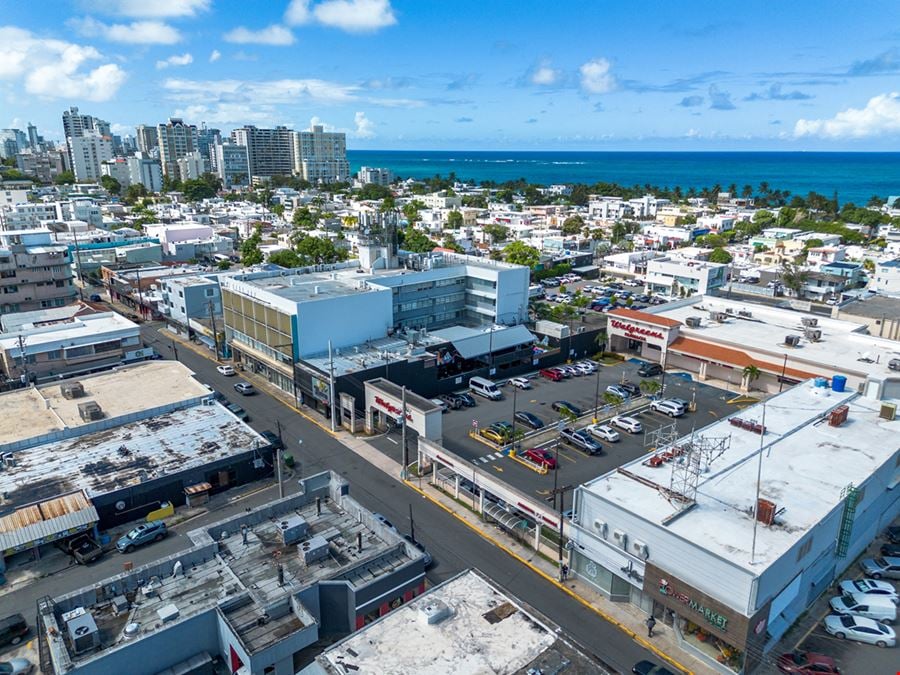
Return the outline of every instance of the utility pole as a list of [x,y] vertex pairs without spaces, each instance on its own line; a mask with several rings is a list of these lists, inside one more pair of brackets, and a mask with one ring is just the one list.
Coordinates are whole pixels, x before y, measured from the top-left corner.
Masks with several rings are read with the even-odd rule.
[[279,441],[279,446],[276,450],[275,456],[276,468],[276,474],[278,487],[279,499],[284,498],[284,492],[282,476],[282,453],[283,441],[280,420],[276,420],[277,429]]
[[594,407],[594,415],[592,420],[595,425],[599,420],[599,399],[600,377],[600,372],[601,368],[598,366],[596,369],[595,396]]
[[213,333],[214,340],[215,356],[217,363],[220,359],[218,336],[215,318],[214,308],[214,304],[211,299],[208,303],[209,316]]
[[410,536],[413,542],[416,542],[415,535],[414,524],[412,506],[409,502],[409,510],[410,532]]
[[77,233],[77,229],[73,229],[72,233],[74,237],[75,254],[77,265],[77,270],[79,282],[79,299],[83,302],[83,289],[84,285],[82,264],[81,264],[79,247]]
[[336,416],[334,370],[334,363],[331,339],[328,343],[329,359],[329,394],[330,416],[330,428],[332,433],[336,431],[335,421]]
[[171,340],[171,347],[173,351],[174,355],[176,361],[179,361],[177,348],[175,343],[174,338],[170,338]]
[[26,337],[20,334],[17,338],[23,373],[22,375],[23,381],[26,386],[30,384],[30,376],[27,365],[26,344],[25,345]]
[[750,564],[755,564],[755,557],[757,534],[759,519],[759,505],[761,481],[762,461],[765,431],[766,405],[763,401],[762,410],[762,418],[761,422],[762,428],[762,432],[760,433],[758,467],[756,486],[756,497],[753,509],[753,529]]
[[404,481],[407,477],[408,458],[407,437],[407,424],[406,389],[404,385],[401,390],[401,432],[402,458],[401,477]]
[[516,440],[516,423],[517,401],[517,395],[518,387],[514,385],[513,390],[513,408],[512,423],[511,440],[513,449],[518,457],[518,448]]

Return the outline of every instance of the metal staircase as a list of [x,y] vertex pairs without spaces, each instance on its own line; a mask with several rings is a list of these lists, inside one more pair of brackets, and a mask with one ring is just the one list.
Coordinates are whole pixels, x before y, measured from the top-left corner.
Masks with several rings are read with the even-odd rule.
[[836,544],[836,555],[843,558],[847,555],[855,517],[855,513],[860,491],[851,483],[842,490],[841,497],[844,502],[844,507],[838,537]]

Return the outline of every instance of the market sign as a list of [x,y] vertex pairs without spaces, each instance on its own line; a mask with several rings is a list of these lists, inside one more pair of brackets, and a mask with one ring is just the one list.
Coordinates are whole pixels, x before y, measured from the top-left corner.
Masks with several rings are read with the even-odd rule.
[[723,631],[727,631],[728,622],[728,618],[715,610],[692,598],[687,594],[677,591],[670,585],[668,580],[663,578],[658,581],[658,591],[665,596],[675,599],[688,607],[705,618],[707,622]]
[[667,342],[667,335],[659,327],[646,327],[629,321],[625,321],[617,318],[609,317],[609,332],[614,335],[622,336],[632,340],[642,341],[659,346],[664,346]]

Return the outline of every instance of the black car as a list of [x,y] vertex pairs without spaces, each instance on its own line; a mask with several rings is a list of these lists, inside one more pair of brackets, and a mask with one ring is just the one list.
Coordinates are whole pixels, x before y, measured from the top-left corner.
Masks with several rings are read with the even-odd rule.
[[444,394],[437,397],[442,401],[452,410],[458,410],[463,406],[463,402],[461,400],[458,395],[452,394]]
[[645,363],[638,369],[638,375],[641,377],[653,377],[661,374],[663,370],[660,364],[656,363]]
[[880,550],[881,556],[894,557],[900,557],[900,544],[896,543],[886,543],[881,546]]
[[259,433],[271,445],[273,449],[283,449],[284,445],[282,440],[279,435],[269,430],[266,430]]
[[890,526],[887,530],[885,534],[889,541],[896,544],[900,544],[900,526]]
[[526,411],[518,411],[515,415],[516,420],[535,430],[543,428],[545,426],[543,421],[535,415]]
[[464,407],[475,407],[477,404],[475,398],[471,395],[467,393],[459,393],[455,394],[459,399]]
[[639,386],[627,381],[618,385],[626,390],[629,394],[633,397],[640,395],[640,390]]
[[674,673],[665,667],[656,665],[650,661],[646,660],[642,660],[633,666],[632,671],[636,675],[675,675]]
[[565,412],[577,416],[582,416],[582,410],[568,401],[560,400],[558,401],[554,401],[551,405],[552,410],[562,413]]
[[18,645],[29,631],[29,627],[25,619],[22,614],[17,613],[8,616],[0,620],[0,646],[13,645]]

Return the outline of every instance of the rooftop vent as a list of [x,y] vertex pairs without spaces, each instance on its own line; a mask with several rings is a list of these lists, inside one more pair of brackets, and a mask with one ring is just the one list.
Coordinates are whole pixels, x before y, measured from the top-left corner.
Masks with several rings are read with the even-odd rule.
[[104,415],[100,406],[94,401],[86,401],[86,402],[78,404],[78,411],[81,418],[84,422],[88,422],[102,419]]
[[306,535],[308,531],[308,523],[304,518],[298,515],[294,515],[279,522],[278,526],[282,543],[284,546],[292,545],[301,541]]
[[831,411],[829,417],[829,425],[833,427],[840,427],[845,423],[848,417],[849,409],[848,405],[841,405]]
[[818,318],[814,317],[802,317],[801,320],[802,325],[807,328],[816,327],[818,322]]
[[329,553],[328,541],[320,535],[315,535],[297,545],[297,549],[300,557],[303,563],[308,566],[313,563],[323,559],[327,557]]
[[702,321],[701,317],[691,316],[693,317],[687,317],[685,321],[686,325],[691,328],[700,328]]
[[451,617],[452,615],[452,610],[445,602],[435,599],[420,608],[420,616],[422,621],[428,625],[435,625]]
[[65,383],[60,386],[60,390],[63,397],[67,399],[73,399],[83,397],[85,393],[82,383],[76,381],[76,382]]
[[757,503],[756,518],[757,520],[765,525],[771,525],[775,522],[776,507],[775,503],[765,499],[760,498]]
[[738,316],[744,318],[752,318],[752,312],[748,310],[739,310],[738,312]]
[[822,334],[821,329],[807,328],[804,333],[807,339],[812,342],[817,342],[821,340]]
[[784,343],[785,345],[791,347],[798,347],[800,343],[801,337],[798,335],[786,335]]
[[881,418],[889,421],[893,421],[896,417],[897,405],[892,403],[882,403],[880,407],[879,416]]

